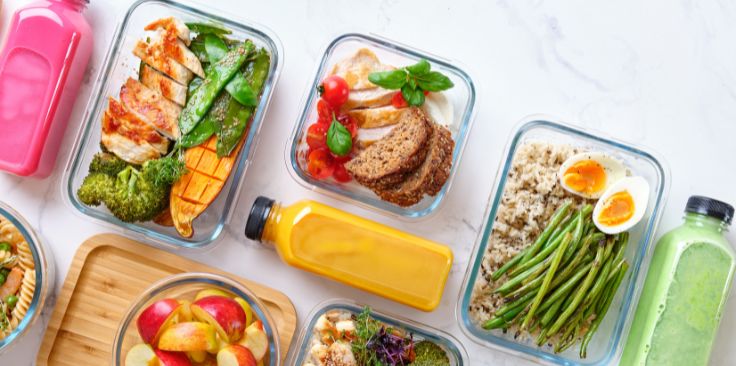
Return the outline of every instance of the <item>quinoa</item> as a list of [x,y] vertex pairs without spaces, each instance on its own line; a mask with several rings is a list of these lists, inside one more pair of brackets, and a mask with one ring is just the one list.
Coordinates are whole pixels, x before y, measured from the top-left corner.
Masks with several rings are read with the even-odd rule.
[[492,273],[526,247],[534,242],[558,207],[567,201],[572,201],[574,207],[580,207],[586,200],[565,191],[558,183],[558,171],[562,163],[571,156],[584,150],[568,145],[535,141],[525,143],[518,148],[507,177],[501,201],[498,207],[488,245],[483,257],[480,272],[474,285],[469,308],[470,316],[475,323],[481,324],[490,319],[495,312],[504,303],[501,295],[492,292],[507,279],[506,274],[494,282],[491,278]]

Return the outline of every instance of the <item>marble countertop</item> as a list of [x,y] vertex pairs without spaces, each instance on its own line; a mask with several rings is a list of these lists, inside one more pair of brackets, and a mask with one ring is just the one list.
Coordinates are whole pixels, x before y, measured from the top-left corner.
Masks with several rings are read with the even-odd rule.
[[[736,2],[717,0],[591,1],[580,0],[561,2],[527,1],[360,1],[237,1],[212,0],[209,5],[267,25],[281,38],[285,52],[284,67],[239,199],[237,213],[219,245],[205,253],[180,254],[284,291],[295,303],[301,326],[312,307],[326,299],[338,297],[350,298],[451,332],[465,344],[473,365],[519,365],[527,362],[499,351],[491,351],[476,345],[460,332],[454,316],[456,301],[507,139],[517,123],[527,115],[541,113],[658,151],[671,167],[671,190],[659,234],[678,225],[688,195],[703,194],[736,204],[734,158],[736,154],[736,35]],[[287,137],[298,115],[302,97],[325,45],[336,35],[349,31],[371,32],[462,62],[478,86],[477,117],[453,186],[439,214],[417,223],[400,222],[303,188],[288,173],[283,154]],[[256,195],[266,195],[287,203],[303,198],[315,199],[447,244],[453,249],[456,258],[440,308],[432,313],[423,313],[283,265],[274,251],[244,240],[242,229],[248,208]],[[24,179],[0,173],[0,199],[12,205],[27,218],[52,248],[58,272],[57,290],[61,285],[78,245],[92,234],[116,230],[80,215],[62,198],[61,169],[67,161],[94,80],[119,19],[132,1],[93,0],[85,13],[96,33],[94,52],[57,162],[57,173],[45,180]],[[729,301],[712,355],[712,365],[736,365],[736,300]],[[45,325],[37,324],[30,335],[0,359],[0,365],[32,365]],[[5,27],[12,10],[26,1],[5,0],[0,25]],[[736,235],[729,234],[729,239],[736,244]]]

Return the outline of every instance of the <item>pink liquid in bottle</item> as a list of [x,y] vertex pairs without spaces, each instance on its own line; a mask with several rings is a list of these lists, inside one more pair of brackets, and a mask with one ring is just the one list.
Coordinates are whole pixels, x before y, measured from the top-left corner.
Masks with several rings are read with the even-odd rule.
[[93,36],[89,25],[81,14],[88,0],[44,0],[32,3],[16,11],[11,20],[5,45],[0,54],[0,169],[19,175],[45,178],[51,174],[66,127],[92,48]]

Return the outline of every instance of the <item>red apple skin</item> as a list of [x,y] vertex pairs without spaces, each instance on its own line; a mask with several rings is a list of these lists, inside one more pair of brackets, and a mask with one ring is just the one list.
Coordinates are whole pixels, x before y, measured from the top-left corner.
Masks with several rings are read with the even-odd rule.
[[159,361],[162,366],[192,366],[191,362],[184,352],[173,352],[154,349]]
[[217,358],[218,360],[218,366],[226,364],[221,360],[227,357],[228,353],[232,355],[238,363],[232,366],[257,366],[257,362],[251,351],[244,347],[236,344],[228,346],[219,351]]
[[[198,309],[207,314],[217,323],[225,334],[221,334],[228,343],[236,341],[241,338],[245,329],[247,320],[246,314],[240,304],[230,298],[219,296],[208,296],[195,301],[192,305],[192,310],[196,317],[198,313]],[[199,319],[210,323],[211,319]]]
[[216,351],[218,347],[215,330],[213,326],[202,322],[186,322],[175,324],[167,328],[161,336],[158,346],[161,350],[182,352],[199,351]]
[[180,303],[175,299],[162,299],[148,306],[139,316],[137,320],[137,328],[142,339],[146,343],[155,346],[165,324],[175,315],[177,310],[180,306]]
[[269,342],[262,323],[261,321],[256,321],[246,328],[246,329],[244,338],[240,340],[238,344],[248,349],[258,361],[262,360],[268,352],[269,346]]

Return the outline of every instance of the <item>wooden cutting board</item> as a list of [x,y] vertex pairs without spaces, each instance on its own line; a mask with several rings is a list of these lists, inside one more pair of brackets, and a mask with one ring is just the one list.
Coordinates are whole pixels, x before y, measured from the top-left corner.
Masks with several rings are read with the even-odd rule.
[[56,366],[106,365],[110,363],[112,345],[119,323],[133,300],[154,282],[171,275],[186,272],[208,272],[227,276],[245,285],[258,296],[273,317],[280,339],[281,359],[285,358],[296,327],[296,313],[293,305],[287,296],[280,292],[248,280],[114,234],[102,234],[90,238],[83,243],[76,253],[60,293],[36,360],[39,366],[51,365]]

